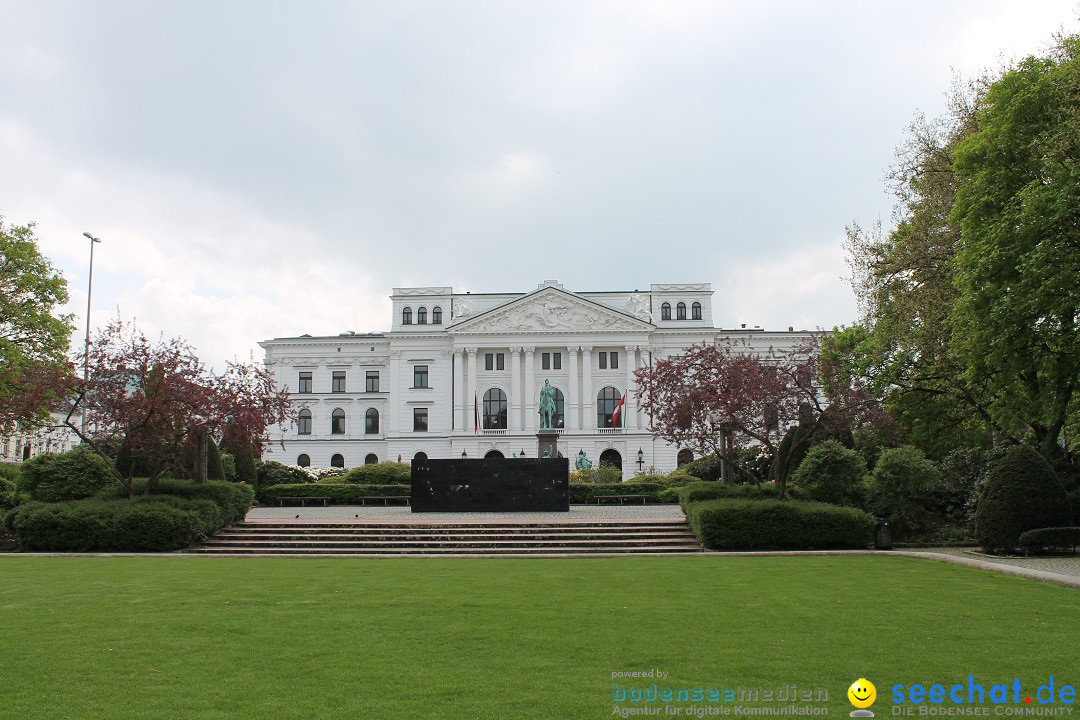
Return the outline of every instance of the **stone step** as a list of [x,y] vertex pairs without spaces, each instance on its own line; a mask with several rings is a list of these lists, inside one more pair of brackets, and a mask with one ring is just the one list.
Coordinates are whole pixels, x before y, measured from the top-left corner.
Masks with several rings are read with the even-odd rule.
[[665,554],[702,552],[699,545],[668,545],[643,548],[620,546],[609,547],[563,546],[556,548],[519,548],[511,547],[469,548],[453,546],[416,547],[402,548],[368,548],[364,549],[315,547],[307,548],[276,547],[272,549],[261,547],[239,546],[198,546],[185,552],[199,554],[227,554],[318,555],[340,556],[401,555],[495,555],[548,556],[602,554]]
[[212,538],[203,543],[206,546],[297,547],[411,547],[415,546],[434,547],[554,547],[571,545],[584,546],[622,546],[645,547],[667,544],[696,545],[695,541],[672,539],[637,541],[615,538],[599,540],[583,538],[569,538],[561,539],[537,538],[513,540],[485,539],[477,537],[449,542],[436,539],[406,538],[391,540],[357,538],[346,540],[328,540],[314,541],[301,539],[264,541],[257,540]]
[[617,519],[610,521],[560,522],[556,521],[510,522],[457,521],[420,523],[280,521],[244,522],[225,529],[202,545],[186,551],[207,554],[329,555],[506,555],[655,554],[700,552],[702,548],[684,520],[670,519],[652,520]]

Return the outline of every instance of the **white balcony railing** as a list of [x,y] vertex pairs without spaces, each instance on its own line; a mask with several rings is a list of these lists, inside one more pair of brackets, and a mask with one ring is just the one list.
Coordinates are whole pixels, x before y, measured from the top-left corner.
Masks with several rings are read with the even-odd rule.
[[601,435],[615,435],[624,433],[624,428],[599,428],[595,431]]

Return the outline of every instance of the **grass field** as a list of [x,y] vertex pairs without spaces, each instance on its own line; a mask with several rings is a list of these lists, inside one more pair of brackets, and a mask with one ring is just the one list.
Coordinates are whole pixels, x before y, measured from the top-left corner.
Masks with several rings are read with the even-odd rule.
[[[966,682],[969,673],[988,685],[1020,679],[1029,694],[1053,674],[1057,684],[1080,685],[1080,594],[1075,590],[930,561],[874,557],[709,558],[705,557],[533,560],[400,559],[40,558],[0,557],[0,610],[3,650],[0,674],[1,718],[265,718],[271,720],[326,718],[605,718],[613,715],[612,672],[658,669],[669,674],[660,686],[779,689],[791,685],[828,690],[828,715],[845,717],[852,709],[844,693],[855,679],[866,676],[878,686],[877,717],[889,717],[891,685]],[[650,680],[619,679],[620,686],[649,684]]]

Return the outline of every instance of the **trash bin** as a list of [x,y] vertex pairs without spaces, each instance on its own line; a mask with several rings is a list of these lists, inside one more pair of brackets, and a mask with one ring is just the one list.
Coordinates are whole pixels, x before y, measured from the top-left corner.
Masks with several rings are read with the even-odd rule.
[[892,549],[891,534],[888,520],[884,518],[878,518],[874,538],[874,544],[876,549]]

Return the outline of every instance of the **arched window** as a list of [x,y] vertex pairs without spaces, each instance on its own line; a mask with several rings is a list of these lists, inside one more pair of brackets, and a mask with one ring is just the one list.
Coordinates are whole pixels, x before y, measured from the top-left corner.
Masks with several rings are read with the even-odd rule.
[[676,307],[676,320],[686,320],[686,304],[682,302],[679,302]]
[[365,434],[375,434],[379,433],[379,413],[377,409],[373,408],[369,408],[365,414]]
[[402,325],[408,325],[412,324],[412,311],[411,307],[405,307],[402,312]]
[[565,428],[565,423],[564,410],[565,406],[563,393],[557,388],[552,387],[555,406],[555,411],[552,424],[554,428]]
[[427,311],[425,307],[421,307],[417,309],[417,324],[427,324]]
[[621,411],[616,425],[614,413],[622,396],[616,388],[609,386],[602,389],[597,396],[597,428],[610,428],[621,427],[622,423]]
[[691,307],[691,319],[696,320],[702,320],[702,307],[700,302],[694,302]]
[[617,451],[613,449],[607,449],[600,454],[599,459],[599,463],[602,465],[607,465],[618,468],[621,472],[622,466],[622,461],[621,454]]
[[300,467],[309,467],[311,463],[309,455],[305,454],[300,454],[297,458],[296,464]]
[[377,464],[379,461],[377,455],[373,453],[368,453],[365,458],[365,464]]
[[677,467],[681,467],[693,461],[693,452],[688,449],[681,449],[677,455]]
[[669,302],[664,302],[661,307],[661,320],[671,320],[671,306]]
[[505,458],[504,454],[498,450],[493,449],[487,452],[484,456],[485,459],[501,459]]
[[340,468],[344,468],[345,464],[343,455],[339,454],[334,454],[331,458],[331,467]]
[[432,324],[442,324],[442,311],[440,306],[436,306],[432,308],[431,318]]
[[507,401],[505,393],[500,388],[493,388],[484,393],[483,400],[483,429],[507,429]]
[[298,434],[303,435],[310,435],[312,430],[312,413],[308,409],[303,409],[299,412],[298,419]]
[[426,453],[421,450],[414,455],[413,460],[416,461],[427,461],[428,457]]
[[345,434],[345,413],[343,409],[337,408],[332,411],[331,434]]

